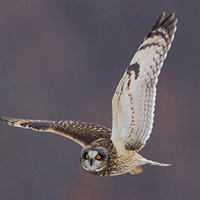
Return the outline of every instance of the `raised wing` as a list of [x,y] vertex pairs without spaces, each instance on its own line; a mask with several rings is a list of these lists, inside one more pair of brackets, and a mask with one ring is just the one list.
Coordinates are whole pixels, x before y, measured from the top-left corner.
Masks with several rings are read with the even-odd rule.
[[111,130],[108,128],[98,125],[96,125],[92,123],[81,122],[75,121],[48,121],[38,120],[18,119],[4,117],[0,117],[0,121],[8,125],[24,128],[33,129],[31,130],[46,132],[52,132],[65,137],[69,138],[78,143],[82,146],[85,146],[96,140],[100,138],[110,138],[111,136]]
[[176,29],[177,20],[173,14],[165,18],[165,13],[162,13],[158,20],[140,46],[122,78],[117,88],[112,101],[113,122],[111,139],[119,150],[140,150],[144,146],[152,131],[154,115],[156,95],[156,86],[163,62],[165,59],[172,43]]

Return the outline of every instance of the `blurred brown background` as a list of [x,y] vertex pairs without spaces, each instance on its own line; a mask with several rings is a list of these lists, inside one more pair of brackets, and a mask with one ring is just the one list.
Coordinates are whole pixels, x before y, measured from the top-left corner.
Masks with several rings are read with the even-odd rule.
[[93,0],[0,0],[0,114],[12,117],[53,120],[67,119],[89,121],[111,127],[111,100],[116,87],[134,53],[158,17],[164,10],[169,14],[175,12],[179,20],[177,33],[159,79],[154,128],[151,137],[146,146],[141,152],[143,156],[156,161],[172,163],[171,167],[165,168],[149,166],[144,166],[144,172],[136,177],[128,174],[122,176],[101,178],[90,175],[80,165],[79,158],[81,147],[73,142],[53,134],[39,133],[29,130],[13,128],[0,124],[0,200],[68,200],[87,199],[100,200],[104,199],[171,200],[198,200],[200,196],[200,163],[199,158],[200,148],[199,144],[200,136],[199,128],[200,120],[200,95],[199,88],[200,58],[199,54],[200,44],[200,2],[196,0],[103,0],[99,1]]

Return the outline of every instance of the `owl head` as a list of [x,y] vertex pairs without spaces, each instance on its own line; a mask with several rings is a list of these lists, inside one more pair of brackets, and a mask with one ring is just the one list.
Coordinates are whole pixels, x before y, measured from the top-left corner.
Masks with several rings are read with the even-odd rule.
[[97,173],[103,170],[108,165],[109,159],[109,154],[105,148],[97,146],[95,147],[90,145],[83,148],[83,149],[81,153],[81,162],[82,166],[85,170],[90,172],[91,173]]

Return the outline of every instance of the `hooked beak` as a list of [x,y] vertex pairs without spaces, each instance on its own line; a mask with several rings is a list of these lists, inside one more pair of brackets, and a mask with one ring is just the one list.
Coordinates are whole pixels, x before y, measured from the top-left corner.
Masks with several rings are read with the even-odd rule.
[[90,166],[94,165],[93,164],[93,159],[90,159]]

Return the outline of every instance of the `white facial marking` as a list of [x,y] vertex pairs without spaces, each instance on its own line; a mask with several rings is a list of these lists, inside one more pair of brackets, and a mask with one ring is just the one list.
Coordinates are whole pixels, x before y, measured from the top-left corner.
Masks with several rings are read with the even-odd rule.
[[89,159],[93,159],[97,156],[95,155],[98,155],[98,152],[95,150],[90,150],[88,151]]
[[102,170],[105,166],[105,161],[103,160],[97,160],[96,157],[99,153],[97,150],[90,150],[88,151],[89,159],[85,159],[84,162],[83,168],[88,171],[94,171],[98,172]]

